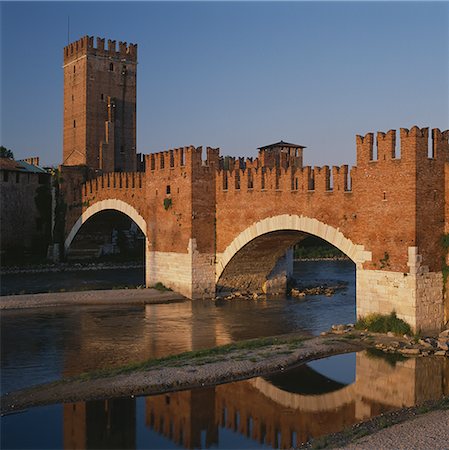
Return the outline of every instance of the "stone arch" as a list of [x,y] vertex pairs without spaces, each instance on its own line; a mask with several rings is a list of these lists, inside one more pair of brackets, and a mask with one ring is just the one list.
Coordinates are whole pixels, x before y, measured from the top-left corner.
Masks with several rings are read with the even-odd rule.
[[69,233],[64,243],[64,249],[67,251],[76,235],[82,226],[89,218],[98,213],[105,210],[116,210],[130,217],[137,225],[141,230],[147,240],[147,229],[145,220],[134,207],[121,200],[115,199],[110,199],[97,202],[85,210],[75,223]]
[[246,245],[258,237],[272,232],[287,231],[297,231],[307,233],[321,238],[333,245],[347,255],[356,265],[359,270],[365,261],[370,261],[372,257],[371,252],[365,250],[364,246],[355,244],[349,239],[344,236],[339,230],[316,219],[303,216],[285,214],[264,219],[254,223],[238,235],[229,245],[222,254],[217,254],[216,275],[216,281],[218,281],[224,270],[233,257]]

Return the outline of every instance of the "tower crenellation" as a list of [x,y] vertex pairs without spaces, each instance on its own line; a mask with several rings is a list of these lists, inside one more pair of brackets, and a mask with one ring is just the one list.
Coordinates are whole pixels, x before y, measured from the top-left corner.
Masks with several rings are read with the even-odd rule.
[[114,58],[120,60],[126,60],[130,62],[137,62],[137,44],[129,43],[123,41],[119,41],[117,50],[117,41],[115,40],[108,39],[107,46],[104,38],[98,37],[96,39],[96,46],[94,43],[94,37],[86,35],[64,47],[64,65],[67,64],[88,54],[101,57],[110,58]]

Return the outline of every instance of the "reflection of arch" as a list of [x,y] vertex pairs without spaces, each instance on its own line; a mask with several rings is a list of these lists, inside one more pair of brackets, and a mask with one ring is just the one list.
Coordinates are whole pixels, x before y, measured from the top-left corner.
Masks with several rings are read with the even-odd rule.
[[134,221],[141,230],[147,239],[147,234],[146,223],[143,217],[139,214],[137,210],[129,204],[117,199],[109,199],[97,202],[85,210],[76,222],[72,228],[65,241],[64,245],[65,251],[69,248],[72,242],[82,225],[91,217],[97,213],[106,210],[116,210],[126,215]]
[[321,412],[335,409],[355,401],[356,384],[354,383],[336,391],[319,395],[304,395],[287,392],[275,386],[262,378],[257,378],[247,381],[255,388],[282,407],[289,408],[306,412]]
[[347,238],[337,229],[324,223],[312,218],[302,216],[285,214],[278,216],[267,218],[253,224],[237,236],[225,250],[222,254],[217,254],[216,281],[220,278],[225,268],[232,258],[246,245],[251,241],[258,237],[272,232],[288,230],[297,231],[307,233],[321,238],[333,245],[344,253],[359,267],[363,262],[371,260],[371,252],[365,251],[364,246],[355,244]]

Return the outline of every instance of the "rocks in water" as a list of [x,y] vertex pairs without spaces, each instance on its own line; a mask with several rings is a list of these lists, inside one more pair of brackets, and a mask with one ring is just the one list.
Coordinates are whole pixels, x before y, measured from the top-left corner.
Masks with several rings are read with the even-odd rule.
[[420,353],[420,349],[418,348],[403,348],[399,350],[400,352],[401,353],[407,355],[419,355]]
[[291,296],[293,297],[297,297],[297,298],[301,297],[305,297],[305,292],[298,290],[300,289],[292,288],[291,292]]
[[440,350],[447,352],[449,351],[449,329],[448,329],[439,333],[438,340],[435,341],[437,349]]
[[346,288],[347,283],[341,283],[336,285],[330,286],[326,285],[326,284],[313,287],[296,287],[291,289],[291,297],[301,298],[306,296],[315,295],[324,295],[328,297],[334,295],[336,291]]
[[244,300],[256,300],[265,296],[259,292],[252,292],[248,291],[248,292],[235,291],[235,292],[228,293],[223,297],[218,297],[224,300],[231,300],[235,299]]
[[331,328],[331,332],[334,334],[342,334],[350,332],[353,328],[353,324],[347,324],[349,325],[341,324],[333,324]]
[[426,348],[433,349],[435,345],[434,346],[432,342],[430,337],[425,339],[420,339],[418,340],[418,344]]
[[439,333],[439,338],[445,338],[449,339],[449,329],[447,329]]

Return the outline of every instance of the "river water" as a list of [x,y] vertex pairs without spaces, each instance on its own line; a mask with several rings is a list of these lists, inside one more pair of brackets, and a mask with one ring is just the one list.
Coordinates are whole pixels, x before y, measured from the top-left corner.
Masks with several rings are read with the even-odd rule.
[[[383,354],[361,352],[357,354],[342,355],[315,361],[279,375],[200,389],[147,397],[103,400],[34,408],[2,418],[1,448],[136,448],[288,448],[310,438],[333,432],[386,411],[412,405],[448,394],[449,366],[446,358],[386,359]],[[254,300],[201,301],[131,307],[97,307],[49,308],[3,312],[1,318],[1,369],[2,393],[87,371],[251,338],[297,332],[317,334],[335,324],[355,321],[355,268],[350,261],[296,262],[295,275],[303,285],[347,283],[347,287],[331,297],[311,296],[301,300],[284,297]],[[61,285],[70,281],[59,278]]]
[[[294,299],[283,296],[256,300],[200,301],[127,307],[65,307],[9,311],[1,312],[1,361],[2,393],[90,370],[121,365],[137,361],[234,342],[239,340],[298,332],[317,334],[335,323],[346,323],[355,321],[355,271],[353,263],[349,261],[296,262],[294,275],[304,284],[314,285],[325,282],[330,284],[347,283],[347,287],[331,297],[322,295],[312,296],[305,299]],[[100,271],[97,277],[111,276]],[[66,282],[70,283],[70,274],[66,273]],[[48,275],[38,274],[47,282]]]
[[419,358],[389,357],[381,352],[365,351],[355,354],[338,355],[302,365],[280,374],[204,388],[136,398],[125,398],[61,404],[35,408],[2,418],[1,448],[6,449],[114,449],[177,449],[184,448],[249,449],[290,448],[317,437],[342,430],[356,423],[399,408],[413,406],[427,400],[436,400],[449,393],[449,365],[446,357]]

